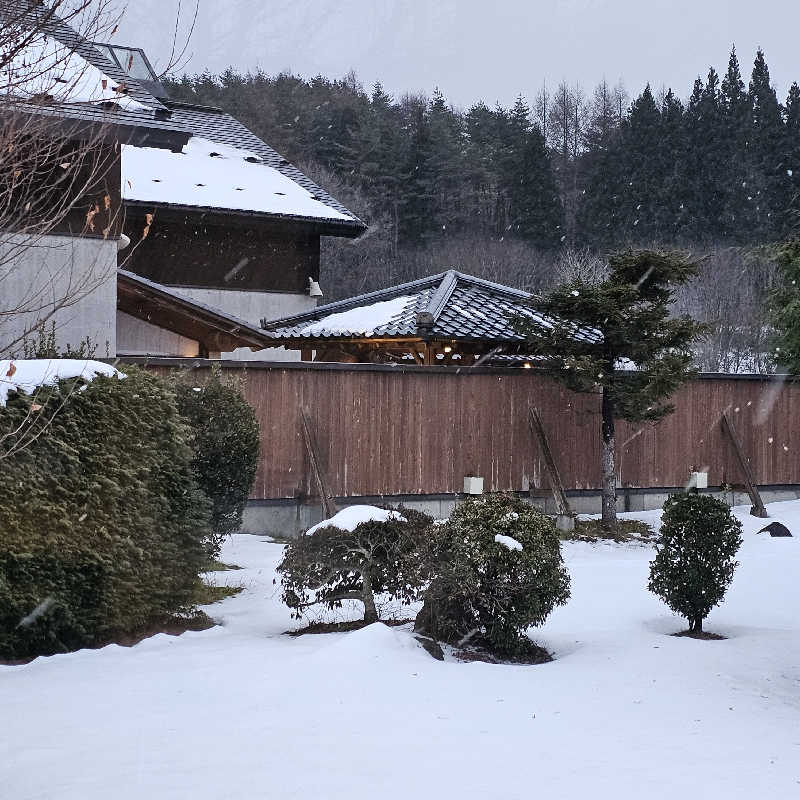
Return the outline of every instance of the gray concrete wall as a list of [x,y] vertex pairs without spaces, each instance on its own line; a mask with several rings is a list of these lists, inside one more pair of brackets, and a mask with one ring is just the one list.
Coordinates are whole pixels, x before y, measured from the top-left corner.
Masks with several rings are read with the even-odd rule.
[[117,241],[64,236],[24,237],[13,234],[0,234],[0,356],[22,352],[22,343],[13,344],[24,332],[35,328],[38,321],[44,321],[47,329],[55,322],[57,344],[63,350],[68,344],[77,347],[87,336],[96,346],[96,356],[116,356],[116,287]]
[[129,315],[123,312],[118,312],[116,325],[117,347],[118,355],[147,356],[197,357],[200,351],[198,342]]
[[[294,538],[322,519],[321,505],[288,501],[251,501],[245,510],[243,532],[285,538]],[[337,504],[340,508],[355,504],[390,505],[403,505],[426,513],[438,519],[448,518],[455,507],[466,499],[466,495],[418,495],[414,496],[375,498],[354,498],[338,499]],[[668,495],[681,490],[658,489],[625,493],[622,489],[618,499],[617,508],[619,512],[661,509]],[[576,514],[599,514],[601,510],[601,494],[588,492],[568,496],[571,507]],[[769,513],[768,504],[800,498],[800,486],[792,487],[761,487],[760,492]],[[730,505],[750,505],[747,493],[733,492],[723,492],[711,488],[707,493],[724,500]],[[549,497],[529,498],[523,494],[523,499],[527,500],[546,513],[555,516],[556,512],[554,501]]]
[[[171,287],[190,298],[207,305],[222,310],[254,325],[259,325],[262,318],[271,320],[312,310],[317,306],[316,299],[306,294],[296,294],[288,292],[258,292],[218,289],[202,289],[182,287]],[[238,360],[300,361],[299,351],[288,351],[283,348],[272,348],[255,352],[247,348],[239,348],[231,353],[224,354],[224,358]]]

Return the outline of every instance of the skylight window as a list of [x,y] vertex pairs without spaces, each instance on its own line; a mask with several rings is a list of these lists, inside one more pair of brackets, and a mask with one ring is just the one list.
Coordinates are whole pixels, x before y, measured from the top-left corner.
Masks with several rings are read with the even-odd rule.
[[147,58],[142,49],[108,44],[96,43],[93,45],[127,74],[138,80],[151,81],[157,81],[158,77]]

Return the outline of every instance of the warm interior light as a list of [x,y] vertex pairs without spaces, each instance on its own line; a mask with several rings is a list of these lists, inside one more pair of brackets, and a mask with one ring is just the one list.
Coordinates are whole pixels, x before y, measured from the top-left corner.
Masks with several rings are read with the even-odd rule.
[[450,346],[445,346],[444,348],[444,352],[447,353],[448,353],[452,352],[452,347]]
[[531,368],[531,364],[529,362],[525,362],[523,366],[525,367],[523,368]]

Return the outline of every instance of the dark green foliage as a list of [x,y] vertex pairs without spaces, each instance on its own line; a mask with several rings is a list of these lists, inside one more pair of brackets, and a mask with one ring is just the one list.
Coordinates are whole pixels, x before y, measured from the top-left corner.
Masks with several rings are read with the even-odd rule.
[[[691,373],[691,346],[707,328],[687,317],[672,317],[669,310],[675,289],[697,273],[697,263],[681,253],[646,251],[626,251],[609,257],[609,272],[606,279],[598,283],[575,281],[560,286],[536,303],[536,310],[558,320],[554,327],[544,328],[525,318],[519,319],[518,328],[529,337],[531,352],[537,356],[537,366],[576,391],[596,391],[601,386],[614,402],[614,416],[631,421],[658,420],[672,411],[668,398]],[[624,372],[617,367],[624,363]]]
[[725,503],[708,495],[690,494],[678,494],[669,497],[665,503],[656,556],[650,566],[649,590],[657,595],[675,612],[687,618],[690,631],[700,632],[705,618],[714,607],[721,603],[738,564],[734,559],[741,544],[741,523],[734,517]]
[[365,606],[365,621],[372,622],[378,618],[374,595],[385,593],[391,598],[407,604],[417,599],[426,577],[423,551],[433,519],[426,514],[401,507],[397,509],[399,516],[383,521],[361,522],[351,533],[329,524],[293,541],[287,546],[283,560],[277,569],[280,574],[284,601],[300,619],[306,608],[318,604],[331,608],[340,607],[343,600],[361,600]]
[[800,375],[800,239],[794,239],[779,248],[777,252],[779,266],[781,270],[782,284],[773,294],[770,299],[770,305],[775,333],[774,338],[774,357],[781,370]]
[[[379,228],[372,236],[387,238],[395,260],[463,233],[489,240],[520,239],[542,248],[557,247],[564,237],[600,250],[662,243],[715,242],[749,244],[786,238],[798,209],[798,136],[792,131],[792,92],[783,110],[778,102],[763,51],[757,52],[747,88],[734,49],[725,71],[712,68],[692,86],[678,87],[658,97],[647,86],[627,109],[624,94],[601,83],[587,119],[577,98],[582,91],[561,85],[555,94],[537,99],[538,135],[534,135],[527,104],[521,97],[512,108],[490,108],[480,101],[464,113],[450,107],[438,89],[431,98],[407,95],[396,102],[377,84],[368,94],[353,75],[337,80],[257,73],[244,76],[229,70],[217,77],[204,74],[169,83],[177,98],[225,108],[291,160],[312,168],[322,167],[366,195],[363,213]],[[677,98],[691,95],[686,110]]]
[[698,264],[681,253],[645,251],[626,251],[610,256],[608,277],[597,283],[576,280],[558,287],[545,297],[535,301],[535,310],[552,318],[556,323],[546,328],[527,317],[519,317],[518,328],[528,339],[529,352],[536,357],[537,368],[578,392],[602,391],[603,485],[603,523],[612,524],[615,519],[615,420],[657,421],[673,411],[669,398],[692,373],[692,346],[708,329],[687,316],[671,316],[670,309],[676,287],[684,284],[697,273]]
[[[126,379],[96,377],[82,392],[75,380],[64,380],[51,389],[39,390],[36,400],[42,407],[33,424],[47,426],[35,440],[2,462],[0,485],[0,657],[19,658],[105,643],[121,633],[133,633],[190,607],[197,575],[210,558],[208,502],[198,487],[191,464],[190,432],[178,413],[172,391],[158,378],[130,367]],[[31,397],[11,393],[7,406],[0,409],[0,434],[15,430],[30,411]],[[42,613],[33,620],[29,616],[38,608]]]
[[216,556],[225,536],[240,530],[243,512],[257,471],[259,451],[259,425],[254,411],[243,397],[241,385],[235,381],[223,380],[220,370],[214,370],[208,380],[196,384],[192,378],[182,378],[175,384],[178,409],[192,429],[195,454],[193,463],[201,489],[212,502],[211,524],[214,535]]
[[[453,644],[482,644],[498,656],[512,656],[524,653],[530,642],[523,634],[531,626],[541,625],[556,606],[565,604],[570,596],[568,574],[562,562],[558,532],[552,520],[514,495],[495,494],[467,501],[456,508],[447,522],[433,529],[429,554],[433,576],[416,624],[417,629],[436,639]],[[522,545],[522,550],[512,549],[494,540],[497,535],[510,537]]]

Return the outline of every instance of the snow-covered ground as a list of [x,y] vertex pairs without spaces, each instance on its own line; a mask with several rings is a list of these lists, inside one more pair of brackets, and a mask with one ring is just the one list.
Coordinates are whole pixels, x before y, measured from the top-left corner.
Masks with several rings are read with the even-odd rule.
[[[280,633],[294,626],[272,580],[282,547],[254,536],[234,536],[222,557],[247,569],[215,574],[216,580],[245,585],[246,591],[209,609],[224,625],[204,632],[155,637],[129,649],[116,646],[41,659],[22,667],[0,667],[0,796],[22,800],[182,798],[215,800],[253,798],[352,799],[473,798],[688,798],[800,798],[800,538],[776,539],[754,533],[764,523],[737,509],[746,529],[738,571],[725,604],[711,613],[706,628],[730,637],[722,642],[669,637],[685,625],[645,589],[650,547],[576,543],[564,547],[574,595],[533,637],[555,653],[555,662],[535,667],[435,661],[418,646],[406,628],[391,629],[379,624],[353,633],[290,637]],[[769,506],[770,515],[800,534],[800,501]],[[653,513],[633,515],[653,522]]]

